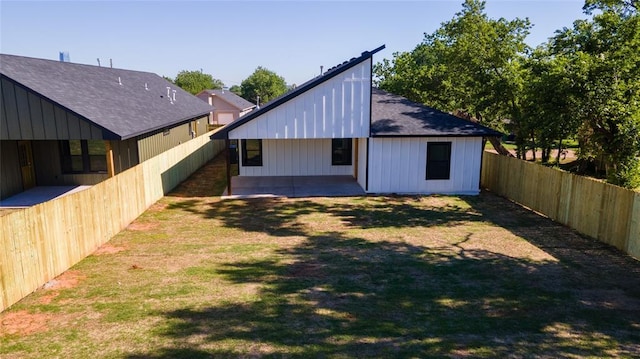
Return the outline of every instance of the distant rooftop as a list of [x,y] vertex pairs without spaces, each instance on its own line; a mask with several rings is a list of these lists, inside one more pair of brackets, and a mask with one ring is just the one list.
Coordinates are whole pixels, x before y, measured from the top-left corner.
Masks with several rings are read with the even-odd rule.
[[250,109],[257,106],[251,102],[232,92],[228,90],[216,89],[212,90],[203,90],[208,94],[217,96],[241,110],[245,110]]

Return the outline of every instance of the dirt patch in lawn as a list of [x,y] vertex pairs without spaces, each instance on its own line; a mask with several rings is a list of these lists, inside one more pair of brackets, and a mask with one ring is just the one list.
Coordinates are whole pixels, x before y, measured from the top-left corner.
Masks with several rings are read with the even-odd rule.
[[39,332],[46,331],[48,328],[48,323],[51,317],[49,314],[37,313],[30,313],[26,310],[22,310],[15,312],[11,312],[1,315],[2,319],[0,329],[0,336],[11,335],[27,335]]
[[108,243],[106,243],[99,247],[93,254],[94,255],[102,255],[113,254],[126,250],[126,248],[122,246],[114,246]]
[[52,280],[46,283],[43,287],[43,289],[48,290],[58,290],[71,288],[76,287],[79,282],[86,277],[78,271],[73,270],[69,270]]
[[158,223],[146,222],[132,222],[127,228],[128,230],[135,231],[148,231],[153,229],[157,227]]

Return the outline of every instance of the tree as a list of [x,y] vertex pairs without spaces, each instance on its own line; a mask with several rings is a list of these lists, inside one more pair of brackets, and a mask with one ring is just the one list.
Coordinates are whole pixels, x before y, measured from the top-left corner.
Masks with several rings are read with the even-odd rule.
[[250,76],[241,83],[241,96],[247,100],[256,103],[258,95],[260,99],[260,103],[266,103],[283,94],[287,91],[287,86],[283,77],[279,76],[274,72],[262,67],[258,67]]
[[579,89],[575,87],[576,80],[574,74],[570,67],[570,60],[563,56],[551,56],[548,47],[543,45],[537,48],[526,61],[527,75],[523,86],[522,122],[535,139],[537,144],[542,150],[542,162],[549,162],[552,147],[557,146],[556,163],[559,163],[562,149],[562,141],[575,136],[579,125],[579,120],[575,115],[574,110],[577,105],[576,99]]
[[461,11],[451,20],[442,24],[433,34],[425,34],[424,40],[411,52],[395,53],[392,61],[385,60],[374,67],[377,85],[382,88],[414,100],[449,111],[460,109],[472,114],[482,122],[501,128],[503,118],[510,118],[517,131],[520,127],[520,95],[523,83],[522,59],[528,48],[524,41],[530,27],[528,19],[517,19],[509,21],[502,18],[497,20],[491,19],[484,12],[486,2],[478,0],[465,0]]
[[225,87],[222,81],[218,79],[214,79],[212,75],[203,73],[200,71],[190,71],[184,70],[179,72],[175,79],[174,83],[181,88],[194,95],[206,89],[219,89]]
[[240,86],[238,85],[234,85],[230,87],[229,90],[234,93],[241,96],[242,92],[242,90]]
[[592,20],[579,20],[574,23],[573,28],[560,30],[551,41],[551,50],[553,55],[566,57],[570,61],[572,74],[576,82],[576,99],[575,114],[581,121],[579,133],[581,159],[591,163],[604,163],[607,178],[612,183],[631,188],[640,187],[640,80],[640,17],[634,7],[624,7],[617,3],[628,3],[633,4],[638,2],[603,0],[586,3],[600,4],[602,13],[594,16]]

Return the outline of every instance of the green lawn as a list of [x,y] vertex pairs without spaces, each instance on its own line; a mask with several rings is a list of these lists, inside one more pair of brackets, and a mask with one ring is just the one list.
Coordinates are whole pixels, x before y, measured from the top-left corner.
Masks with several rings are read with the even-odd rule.
[[[92,357],[111,358],[308,357],[352,358],[359,357],[527,357],[568,358],[637,357],[640,352],[640,263],[496,196],[485,194],[474,197],[380,197],[237,200],[222,201],[205,195],[206,190],[219,192],[219,188],[188,184],[161,200],[95,254],[87,258],[58,279],[1,314],[0,358]],[[187,197],[191,187],[199,195]]]

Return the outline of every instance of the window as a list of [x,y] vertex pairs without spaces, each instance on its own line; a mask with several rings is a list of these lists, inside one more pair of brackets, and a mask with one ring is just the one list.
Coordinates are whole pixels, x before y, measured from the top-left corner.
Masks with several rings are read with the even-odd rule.
[[427,147],[426,180],[445,180],[450,178],[451,147],[451,142],[428,142]]
[[103,172],[107,172],[106,149],[104,141],[100,140],[70,140],[66,141],[60,141],[62,173],[80,173]]
[[349,137],[349,139],[332,139],[332,165],[352,165],[352,141]]
[[262,144],[260,139],[243,139],[241,143],[242,147],[242,166],[263,166],[262,155]]

